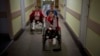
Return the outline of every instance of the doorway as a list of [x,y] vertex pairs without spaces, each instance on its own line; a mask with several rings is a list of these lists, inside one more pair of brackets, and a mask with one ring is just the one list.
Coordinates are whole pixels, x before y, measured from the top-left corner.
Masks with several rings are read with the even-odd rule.
[[5,52],[7,48],[10,44],[11,43],[13,38],[11,37],[13,37],[12,26],[11,12],[10,9],[10,1],[8,0],[0,0],[0,56]]

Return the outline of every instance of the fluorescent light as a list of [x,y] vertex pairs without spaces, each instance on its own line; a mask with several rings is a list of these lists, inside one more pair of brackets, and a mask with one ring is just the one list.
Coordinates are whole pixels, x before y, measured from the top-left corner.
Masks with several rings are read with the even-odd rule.
[[44,1],[46,0],[42,0]]
[[55,0],[51,0],[53,1]]

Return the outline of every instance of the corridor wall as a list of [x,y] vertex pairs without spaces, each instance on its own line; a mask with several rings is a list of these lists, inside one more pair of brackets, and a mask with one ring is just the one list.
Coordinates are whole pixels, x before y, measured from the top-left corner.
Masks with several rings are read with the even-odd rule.
[[61,15],[64,17],[64,0],[59,0],[59,7]]
[[[22,23],[21,18],[21,11],[20,4],[20,0],[10,0],[10,4],[11,14],[12,18],[11,16],[12,20],[12,27],[13,33],[13,37],[20,32],[22,28],[21,21]],[[25,0],[25,23],[27,23],[29,19],[29,15],[31,12],[34,6],[33,5],[33,1],[35,0]],[[13,38],[13,39],[14,39],[15,38]]]
[[100,56],[100,5],[99,7],[100,3],[99,4],[100,0],[90,0],[90,6],[89,10],[89,14],[88,18],[89,16],[88,20],[87,31],[86,46],[90,53],[94,56]]
[[13,35],[14,36],[21,28],[21,20],[20,7],[20,0],[10,0],[10,6],[11,10],[12,22]]
[[80,18],[81,10],[82,0],[67,0],[66,3],[67,3],[66,10],[67,11],[66,14],[66,21],[69,26],[73,31],[76,35],[78,38],[79,36],[79,34],[80,30],[79,32],[80,28]]
[[26,10],[25,14],[26,24],[29,20],[29,16],[31,12],[32,14],[32,10],[34,9],[35,4],[33,4],[34,2],[34,0],[25,0],[25,12]]
[[[87,31],[86,35],[87,33],[86,37],[87,36],[85,41],[87,41],[85,43],[87,44],[83,47],[87,47],[86,48],[92,56],[100,56],[100,5],[99,7],[100,3],[99,4],[100,0],[90,0],[89,9],[89,13],[87,21]],[[82,0],[67,0],[66,3],[67,3],[66,10],[66,19],[65,17],[66,21],[66,22],[76,35],[78,37],[79,37],[80,29],[80,18],[82,14],[81,14]],[[64,8],[63,2],[61,0],[60,3],[60,7],[61,13],[63,16],[64,18],[64,15],[65,11],[63,10]],[[84,7],[83,9],[85,9]]]

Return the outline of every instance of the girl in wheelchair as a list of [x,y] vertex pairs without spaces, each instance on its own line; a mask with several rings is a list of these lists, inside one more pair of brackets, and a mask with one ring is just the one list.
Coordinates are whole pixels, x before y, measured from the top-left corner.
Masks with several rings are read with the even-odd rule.
[[[45,21],[46,26],[45,29],[45,33],[43,35],[43,50],[45,50],[45,43],[48,38],[49,42],[53,42],[53,38],[56,38],[58,41],[58,43],[60,47],[59,49],[61,49],[61,38],[60,27],[58,25],[58,21],[57,23],[58,19],[54,14],[53,11],[50,11],[50,12]],[[58,29],[59,27],[59,31]],[[56,37],[57,35],[57,39]]]

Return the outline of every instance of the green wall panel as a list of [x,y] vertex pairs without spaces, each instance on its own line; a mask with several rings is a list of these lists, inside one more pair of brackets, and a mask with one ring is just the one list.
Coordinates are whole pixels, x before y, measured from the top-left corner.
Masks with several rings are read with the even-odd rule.
[[16,17],[16,18],[12,20],[13,31],[13,35],[15,35],[21,28],[21,17],[20,16]]
[[67,7],[78,13],[82,13],[81,12],[82,0],[67,0]]
[[88,27],[87,33],[86,46],[87,48],[93,56],[100,56],[100,35],[98,35],[90,29]]
[[59,6],[60,10],[60,12],[62,15],[63,17],[65,12],[64,11],[64,7],[60,5],[65,5],[64,4],[64,0],[59,0],[59,4],[60,8]]
[[89,13],[90,11],[89,16],[92,21],[93,19],[93,21],[98,23],[99,25],[100,23],[100,5],[99,7],[100,3],[100,0],[90,0],[90,9]]
[[66,21],[71,28],[77,36],[78,38],[79,36],[79,32],[80,26],[79,28],[80,24],[80,21],[78,20],[73,16],[69,13],[68,12],[66,17],[67,17]]
[[[13,36],[21,29],[21,17],[19,15],[18,17],[12,18],[12,24]],[[20,10],[20,0],[10,0],[10,3],[11,13],[15,12]]]
[[31,10],[26,11],[25,16],[26,14],[26,24],[28,22],[30,14],[32,13],[33,8],[29,9]]
[[[27,23],[29,19],[29,16],[33,9],[34,5],[33,6],[33,7],[26,11],[25,14],[25,18],[26,18],[25,22]],[[34,0],[25,0],[25,6],[26,8],[34,3]]]
[[[88,28],[87,32],[87,36],[86,40],[87,40],[86,42],[86,46],[89,51],[90,51],[93,56],[100,56],[100,35],[95,32],[92,30],[90,29],[92,28]],[[90,4],[89,13],[89,17],[90,19],[98,24],[100,24],[100,5],[99,7],[100,3],[100,0],[90,0]],[[99,28],[98,30],[100,30]],[[97,27],[98,27],[98,26],[97,25]]]
[[11,12],[14,12],[20,10],[20,0],[10,0]]
[[25,7],[29,6],[34,3],[34,0],[25,0]]

